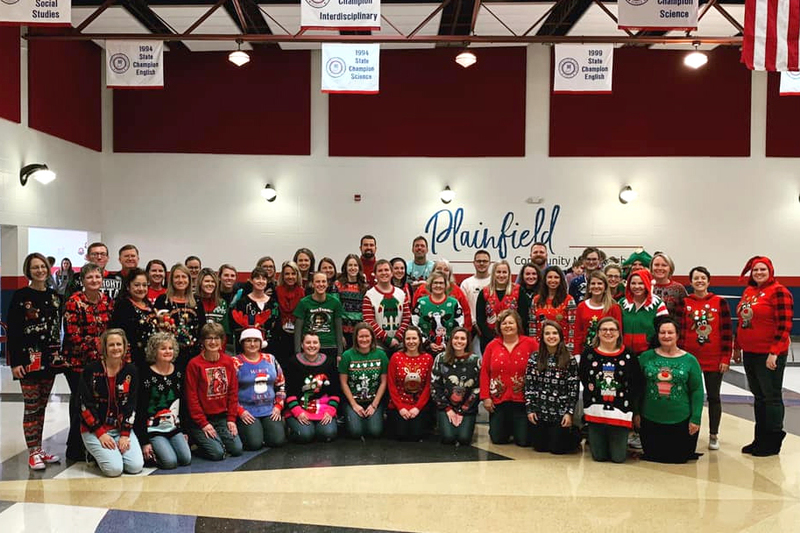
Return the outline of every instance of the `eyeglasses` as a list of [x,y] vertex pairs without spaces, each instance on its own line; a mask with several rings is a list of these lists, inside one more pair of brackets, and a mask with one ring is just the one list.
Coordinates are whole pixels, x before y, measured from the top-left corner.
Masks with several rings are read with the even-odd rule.
[[486,264],[490,263],[490,260],[479,260],[477,259],[472,262],[476,263],[481,264]]
[[601,328],[598,330],[602,333],[611,333],[619,331],[618,328]]
[[217,336],[209,336],[204,339],[207,341],[220,341],[221,339],[221,337]]
[[88,254],[90,258],[91,257],[107,257],[109,253],[105,252],[92,252]]

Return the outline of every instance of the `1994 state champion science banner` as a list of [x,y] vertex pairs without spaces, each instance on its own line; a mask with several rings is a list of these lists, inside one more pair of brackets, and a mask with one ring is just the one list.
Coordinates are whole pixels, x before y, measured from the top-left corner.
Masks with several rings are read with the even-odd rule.
[[381,18],[380,9],[380,0],[301,0],[301,29],[334,30],[379,30]]
[[4,25],[53,26],[71,26],[71,0],[0,0],[0,25]]
[[665,29],[686,30],[693,30],[697,28],[698,18],[698,6],[699,0],[618,0],[618,29],[661,30]]
[[554,78],[553,93],[558,94],[580,93],[603,94],[608,94],[612,93],[613,48],[612,44],[585,45],[557,44],[555,48]]
[[380,44],[331,44],[323,43],[322,48],[322,74],[321,78],[322,92],[327,93],[362,94],[378,94],[379,90]]
[[159,89],[164,87],[163,52],[164,45],[162,41],[121,41],[107,40],[106,45],[106,83],[108,88],[123,89]]

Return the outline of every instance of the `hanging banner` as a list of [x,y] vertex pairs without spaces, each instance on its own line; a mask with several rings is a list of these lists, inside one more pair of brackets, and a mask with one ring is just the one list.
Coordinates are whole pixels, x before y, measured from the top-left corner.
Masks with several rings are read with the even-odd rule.
[[322,93],[378,94],[379,88],[380,44],[322,44]]
[[618,29],[663,30],[667,29],[680,30],[693,30],[697,28],[698,16],[698,0],[618,0]]
[[613,44],[582,45],[562,44],[555,44],[554,78],[553,93],[558,94],[580,93],[607,94],[612,93],[613,49]]
[[301,29],[330,30],[379,30],[381,17],[380,10],[380,0],[301,0]]
[[163,41],[119,41],[107,40],[106,45],[106,83],[108,88],[121,89],[162,89],[164,84],[163,59]]
[[800,72],[781,72],[780,87],[779,92],[780,96],[800,96]]
[[71,0],[0,0],[0,25],[55,26],[71,26]]

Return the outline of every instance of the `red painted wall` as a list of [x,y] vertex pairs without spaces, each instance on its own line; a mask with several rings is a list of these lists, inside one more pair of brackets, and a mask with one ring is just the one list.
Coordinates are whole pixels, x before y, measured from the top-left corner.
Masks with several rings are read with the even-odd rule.
[[800,157],[800,137],[798,133],[798,124],[800,124],[800,96],[779,96],[780,78],[780,73],[768,73],[766,124],[766,157]]
[[2,73],[2,80],[0,84],[0,118],[6,119],[13,122],[20,123],[21,119],[21,90],[20,67],[20,27],[6,27],[0,26],[0,73]]

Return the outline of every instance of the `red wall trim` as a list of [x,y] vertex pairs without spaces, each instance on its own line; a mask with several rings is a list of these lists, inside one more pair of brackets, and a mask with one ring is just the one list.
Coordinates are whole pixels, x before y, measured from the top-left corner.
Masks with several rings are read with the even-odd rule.
[[2,276],[0,279],[0,290],[16,290],[28,286],[29,280],[24,276]]
[[20,67],[20,27],[0,27],[0,73],[2,73],[2,80],[0,84],[0,117],[16,123],[21,123],[21,90]]

